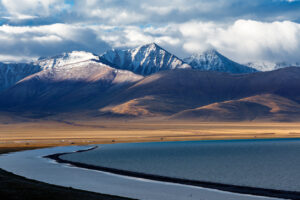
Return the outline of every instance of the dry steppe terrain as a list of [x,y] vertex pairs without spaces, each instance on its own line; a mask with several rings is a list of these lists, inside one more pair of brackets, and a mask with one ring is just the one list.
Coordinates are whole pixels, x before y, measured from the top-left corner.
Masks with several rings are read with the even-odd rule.
[[63,122],[49,121],[23,122],[0,124],[0,147],[22,147],[70,145],[105,143],[163,141],[205,140],[218,139],[248,139],[271,138],[293,138],[300,137],[300,123],[282,123],[260,122],[205,122],[169,121],[116,121],[65,121]]

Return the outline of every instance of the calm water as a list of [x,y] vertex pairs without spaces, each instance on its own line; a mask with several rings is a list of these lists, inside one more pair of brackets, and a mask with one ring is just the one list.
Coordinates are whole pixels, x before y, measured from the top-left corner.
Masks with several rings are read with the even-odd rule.
[[286,139],[282,140],[248,140],[218,141],[200,141],[178,142],[146,143],[118,144],[99,145],[99,148],[86,152],[70,154],[62,156],[63,159],[101,166],[165,176],[197,180],[249,186],[267,188],[295,191],[300,191],[300,140],[296,139]]

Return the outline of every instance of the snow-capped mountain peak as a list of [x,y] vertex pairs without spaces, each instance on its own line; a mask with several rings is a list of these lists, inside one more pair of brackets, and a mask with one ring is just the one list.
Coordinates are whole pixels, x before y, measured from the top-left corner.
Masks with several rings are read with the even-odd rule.
[[216,61],[218,59],[219,61],[219,57],[223,56],[216,50],[212,48],[210,49],[209,49],[200,53],[195,53],[193,54],[189,57],[184,59],[184,61],[188,63],[195,62],[200,63],[198,62],[209,61]]
[[243,65],[237,63],[227,58],[217,51],[217,50],[213,49],[209,49],[201,53],[195,54],[189,57],[184,59],[185,62],[189,64],[192,68],[197,69],[208,71],[216,71],[232,73],[249,73],[256,72],[257,70],[253,68]]
[[83,51],[74,51],[70,52],[64,53],[63,54],[51,57],[46,57],[48,58],[43,57],[38,59],[35,63],[35,64],[40,65],[43,69],[47,69],[61,67],[63,66],[77,63],[92,60],[99,60],[99,57],[96,55],[92,53]]
[[119,69],[125,69],[133,72],[137,74],[145,75],[149,75],[155,73],[159,71],[172,69],[183,68],[190,68],[190,66],[185,64],[184,62],[174,55],[170,53],[156,44],[154,43],[143,45],[133,49],[123,50],[111,50],[107,52],[100,56],[100,61],[104,63]]
[[160,49],[158,50],[164,49],[158,45],[157,44],[153,42],[154,43],[151,43],[139,46],[140,47],[135,48],[135,50],[146,49],[151,50],[149,51]]

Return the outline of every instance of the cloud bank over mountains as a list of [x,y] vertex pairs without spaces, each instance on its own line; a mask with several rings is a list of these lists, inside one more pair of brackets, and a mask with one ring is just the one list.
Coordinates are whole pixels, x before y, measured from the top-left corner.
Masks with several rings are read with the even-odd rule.
[[212,47],[217,49],[226,56],[240,62],[261,61],[270,61],[275,62],[286,61],[299,62],[300,42],[300,2],[287,0],[255,0],[251,1],[233,0],[218,0],[214,1],[204,0],[194,0],[187,2],[182,0],[162,1],[154,0],[150,1],[124,0],[89,0],[85,1],[59,0],[1,0],[0,5],[0,61],[11,61],[30,60],[42,56],[56,55],[66,51],[79,50],[90,51],[100,54],[111,48],[122,48],[135,47],[142,44],[154,42],[165,47],[171,52],[183,57]]

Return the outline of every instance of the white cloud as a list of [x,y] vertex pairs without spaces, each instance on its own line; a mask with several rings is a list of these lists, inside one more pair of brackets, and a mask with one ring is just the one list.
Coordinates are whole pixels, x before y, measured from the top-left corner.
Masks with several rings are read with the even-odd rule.
[[129,48],[138,46],[146,43],[155,42],[175,54],[182,58],[191,54],[199,52],[211,47],[214,47],[226,56],[240,62],[257,61],[300,61],[299,55],[300,49],[300,24],[288,21],[279,21],[270,23],[251,20],[238,20],[231,24],[223,24],[211,22],[203,22],[194,20],[188,22],[175,24],[171,23],[166,26],[145,26],[147,27],[128,25],[121,26],[105,25],[73,24],[57,24],[38,26],[16,26],[4,25],[0,26],[0,55],[30,57],[34,58],[38,56],[56,55],[64,51],[81,50],[91,51],[95,53],[100,53],[110,48]]
[[[299,5],[295,2],[288,2],[280,0],[253,0],[249,1],[239,0],[188,0],[188,4],[186,0],[171,0],[167,1],[157,0],[146,1],[134,0],[89,0],[83,1],[79,0],[74,2],[74,4],[70,10],[70,16],[65,16],[68,22],[76,22],[99,23],[109,25],[116,25],[120,26],[127,25],[139,25],[143,24],[160,25],[166,25],[169,23],[182,23],[193,20],[204,21],[232,22],[238,19],[249,19],[253,18],[257,20],[261,19],[266,20],[272,20],[276,19],[287,20],[294,19],[292,20],[300,19]],[[268,8],[266,10],[262,8]]]
[[110,48],[106,42],[102,41],[92,29],[88,27],[83,27],[79,25],[53,24],[52,25],[36,26],[14,26],[4,25],[0,26],[0,42],[1,44],[0,49],[1,61],[12,60],[12,57],[15,57],[15,60],[35,58],[41,56],[51,56],[59,54],[63,52],[75,50],[80,50],[91,51],[97,53],[102,52]]
[[300,5],[298,0],[253,0],[249,1],[239,0],[189,0],[188,3],[184,0],[170,0],[168,1],[156,0],[147,1],[135,0],[50,0],[0,0],[0,12],[1,18],[6,17],[11,24],[25,24],[29,21],[35,24],[64,23],[82,23],[114,25],[139,25],[143,24],[162,25],[166,25],[169,23],[182,23],[193,20],[223,22],[232,22],[238,19],[252,19],[269,21],[276,20],[300,20]]
[[118,27],[116,31],[114,26],[109,32],[97,31],[101,39],[107,41],[112,47],[133,47],[147,43],[155,42],[166,48],[180,57],[184,57],[190,54],[200,52],[212,47],[215,48],[228,57],[240,62],[258,61],[300,61],[299,55],[300,49],[300,24],[288,21],[280,21],[268,23],[250,20],[238,20],[231,24],[221,24],[210,22],[192,21],[179,24],[172,24],[162,27],[155,27],[153,26],[144,28],[133,26],[128,26]]
[[37,18],[37,16],[27,15],[17,13],[12,16],[5,16],[1,18],[6,19],[11,21],[15,21],[28,20]]
[[64,1],[62,0],[2,0],[2,4],[6,9],[9,13],[13,14],[17,13],[24,14],[29,14],[30,12],[35,14],[44,15],[48,15],[52,14],[50,12],[54,10],[60,9],[65,6]]
[[182,24],[179,29],[184,37],[184,42],[183,47],[189,52],[196,52],[212,46],[219,50],[230,57],[242,62],[257,60],[262,60],[277,61],[288,60],[299,61],[298,51],[300,53],[300,25],[289,21],[267,23],[250,20],[238,20],[233,24],[226,27],[217,24],[211,23],[193,22]]
[[18,62],[16,63],[22,62],[26,62],[37,59],[39,57],[25,56],[16,56],[12,55],[0,54],[0,61],[6,63],[13,63]]
[[46,17],[57,13],[65,10],[69,8],[69,4],[65,4],[65,0],[2,0],[1,3],[6,10],[8,16],[4,16],[4,18],[8,19],[11,21],[15,21],[32,19],[40,17]]

